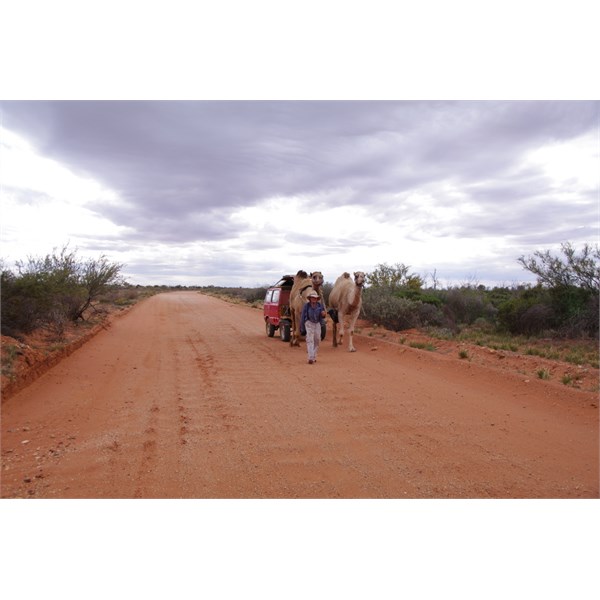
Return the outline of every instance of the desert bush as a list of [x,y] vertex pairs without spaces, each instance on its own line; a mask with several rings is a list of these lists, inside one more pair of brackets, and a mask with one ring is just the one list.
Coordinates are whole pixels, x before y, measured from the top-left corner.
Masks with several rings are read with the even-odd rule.
[[440,309],[442,302],[439,296],[434,293],[423,290],[424,281],[419,275],[409,273],[409,267],[401,263],[393,265],[383,263],[378,265],[375,270],[367,274],[366,279],[369,286],[363,293],[363,313],[367,318],[375,323],[396,331],[427,325],[442,325],[444,320],[443,315]]
[[491,322],[491,321],[482,317],[478,317],[472,324],[472,329],[482,334],[485,333],[492,333],[496,328],[496,324]]
[[396,290],[406,286],[409,276],[408,272],[410,267],[401,263],[397,263],[393,266],[386,263],[377,264],[373,271],[366,274],[366,281],[368,285],[374,287],[387,288],[391,290]]
[[204,293],[219,296],[219,295],[228,297],[238,301],[250,304],[261,303],[264,299],[268,287],[242,288],[244,287],[234,287],[212,286],[213,285],[200,288]]
[[415,327],[421,324],[418,312],[420,303],[396,296],[387,289],[379,287],[371,287],[364,290],[363,295],[363,313],[365,317],[374,323],[395,331],[399,331]]
[[44,321],[44,327],[49,333],[52,339],[56,341],[62,341],[65,337],[66,326],[68,321],[65,313],[59,309],[53,308],[48,313]]
[[28,333],[52,320],[55,312],[64,302],[64,298],[56,293],[55,283],[43,274],[37,273],[27,273],[16,275],[10,271],[3,271],[2,276],[1,288],[2,300],[0,304],[2,329],[3,334],[15,337],[20,333]]
[[572,286],[558,286],[550,290],[550,302],[556,316],[556,327],[560,333],[569,337],[576,337],[584,335],[598,336],[598,310],[599,306],[598,297],[598,292],[585,288]]
[[536,335],[546,332],[551,332],[555,335],[570,337],[598,337],[599,308],[598,293],[583,288],[572,286],[559,286],[551,288],[539,284],[534,287],[524,288],[500,306],[498,314],[498,321],[501,328],[513,334]]
[[17,278],[12,271],[6,269],[1,272],[1,281],[0,286],[2,297],[0,305],[2,334],[17,337],[19,332],[28,333],[37,326],[44,311],[41,290],[34,278]]
[[563,335],[569,337],[583,337],[588,336],[597,338],[599,334],[599,316],[600,310],[599,295],[596,293],[590,293],[588,297],[582,300],[578,307],[569,314],[561,325],[559,332]]
[[[586,243],[579,254],[570,242],[561,244],[562,256],[555,256],[548,251],[538,251],[528,257],[521,256],[518,261],[523,267],[538,276],[538,287],[549,291],[544,304],[552,310],[552,327],[559,333],[570,337],[585,336],[598,337],[599,329],[600,260],[600,248]],[[551,310],[547,310],[548,316]]]
[[416,302],[416,309],[419,322],[419,326],[433,326],[440,327],[446,324],[442,310],[436,306],[429,303]]
[[470,325],[479,319],[483,319],[490,322],[494,322],[498,313],[498,309],[486,299],[485,288],[479,287],[480,288],[467,287],[453,288],[440,292],[443,303],[443,311],[449,325],[457,326],[461,324]]
[[496,286],[485,291],[485,298],[491,305],[498,309],[503,304],[518,295],[527,286],[500,287]]
[[579,288],[594,292],[600,290],[600,248],[597,244],[593,246],[585,243],[579,255],[572,243],[566,242],[560,245],[563,257],[552,255],[549,250],[537,251],[531,256],[527,257],[522,256],[517,260],[524,268],[537,276],[540,284],[550,288]]
[[539,379],[545,380],[549,380],[551,377],[550,371],[547,369],[541,369],[537,371],[537,375]]
[[551,329],[556,322],[556,314],[551,306],[544,304],[535,304],[526,308],[518,315],[516,333],[527,335],[535,335],[540,334]]
[[416,301],[432,305],[436,307],[441,307],[443,303],[439,293],[432,292],[420,289],[405,288],[405,289],[394,290],[394,295],[401,298],[405,298],[409,300]]
[[247,289],[243,295],[243,299],[248,303],[252,304],[252,303],[264,300],[266,292],[268,288],[266,287],[257,287],[253,288]]
[[526,288],[518,295],[503,303],[500,307],[498,313],[498,320],[501,328],[513,334],[534,335],[553,328],[556,321],[555,315],[552,309],[550,295],[541,285],[531,288]]
[[100,294],[97,299],[101,304],[133,304],[141,298],[151,294],[153,291],[146,288],[125,286],[123,287],[113,287]]
[[59,338],[64,330],[65,321],[83,319],[83,314],[102,293],[111,286],[122,283],[119,273],[122,265],[111,263],[103,255],[98,259],[79,260],[75,251],[68,251],[66,246],[59,252],[55,251],[41,258],[30,257],[25,261],[16,262],[18,274],[6,269],[2,269],[1,291],[2,295],[1,310],[2,334],[15,336],[21,333],[28,333],[41,326],[50,328]]

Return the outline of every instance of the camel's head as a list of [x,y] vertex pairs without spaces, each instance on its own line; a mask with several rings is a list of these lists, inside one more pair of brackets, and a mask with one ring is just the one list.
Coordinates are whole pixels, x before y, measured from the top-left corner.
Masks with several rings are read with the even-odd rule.
[[365,281],[365,273],[361,271],[356,271],[358,272],[354,272],[354,280],[356,286],[361,287],[364,285]]
[[312,282],[313,288],[318,291],[323,284],[324,280],[324,278],[322,272],[316,271],[311,273],[310,277]]

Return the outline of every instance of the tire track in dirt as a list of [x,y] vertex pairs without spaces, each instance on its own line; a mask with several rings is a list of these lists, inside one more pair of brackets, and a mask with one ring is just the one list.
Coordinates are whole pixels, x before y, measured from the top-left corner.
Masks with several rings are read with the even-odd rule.
[[156,399],[151,409],[146,438],[143,444],[144,457],[139,469],[135,497],[164,497],[166,489],[179,489],[177,496],[186,497],[189,493],[189,482],[191,478],[191,466],[195,463],[187,450],[187,446],[194,427],[193,414],[201,381],[195,374],[195,364],[190,347],[190,335],[181,333],[189,328],[189,313],[193,306],[184,295],[174,307],[169,302],[167,312],[161,313],[160,320],[166,328],[173,327],[173,336],[161,336],[153,350],[161,359],[150,387],[156,391]]
[[194,422],[196,422],[194,454],[197,460],[198,475],[204,483],[207,494],[211,497],[219,496],[214,491],[210,492],[223,484],[224,477],[233,462],[239,459],[236,450],[236,439],[235,432],[239,430],[239,419],[235,412],[226,375],[223,374],[229,352],[223,353],[217,358],[211,342],[198,334],[187,339],[194,357],[195,368],[199,375],[200,391],[196,397]]

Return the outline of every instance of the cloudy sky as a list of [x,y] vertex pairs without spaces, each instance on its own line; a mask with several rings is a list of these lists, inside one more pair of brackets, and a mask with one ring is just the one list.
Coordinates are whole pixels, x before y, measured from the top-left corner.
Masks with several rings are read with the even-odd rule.
[[578,245],[598,240],[599,139],[600,103],[588,101],[5,101],[1,102],[2,252],[5,262],[45,254],[68,243],[83,256],[103,254],[125,265],[123,273],[134,284],[262,285],[275,281],[282,273],[320,269],[331,282],[344,270],[372,270],[377,264],[403,262],[422,277],[434,272],[442,284],[476,282],[488,285],[533,280],[516,262],[517,257],[569,241]]

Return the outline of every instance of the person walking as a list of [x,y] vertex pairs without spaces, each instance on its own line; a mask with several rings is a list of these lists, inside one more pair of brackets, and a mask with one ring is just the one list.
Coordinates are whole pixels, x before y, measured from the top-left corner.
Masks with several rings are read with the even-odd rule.
[[325,309],[320,302],[320,298],[317,292],[311,292],[308,297],[309,302],[304,305],[302,310],[300,322],[301,330],[306,336],[306,344],[308,355],[308,364],[316,363],[317,356],[321,335],[321,322],[325,319],[326,315]]

